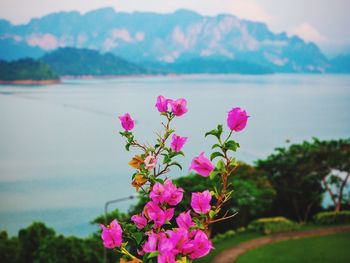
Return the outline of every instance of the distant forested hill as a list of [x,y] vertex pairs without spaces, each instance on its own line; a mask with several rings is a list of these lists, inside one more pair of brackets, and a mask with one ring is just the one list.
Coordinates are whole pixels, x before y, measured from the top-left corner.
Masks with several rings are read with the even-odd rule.
[[69,75],[72,76],[106,76],[146,74],[150,72],[143,68],[110,53],[102,54],[97,51],[89,49],[64,48],[60,48],[43,56],[40,60],[47,64],[56,72],[61,76]]
[[0,81],[34,80],[38,81],[47,80],[58,80],[58,75],[49,68],[50,67],[43,62],[28,58],[29,59],[21,59],[16,61],[8,62],[0,60]]
[[331,62],[332,65],[331,72],[338,73],[350,73],[350,54],[345,55],[344,53],[344,55],[340,55],[332,59]]

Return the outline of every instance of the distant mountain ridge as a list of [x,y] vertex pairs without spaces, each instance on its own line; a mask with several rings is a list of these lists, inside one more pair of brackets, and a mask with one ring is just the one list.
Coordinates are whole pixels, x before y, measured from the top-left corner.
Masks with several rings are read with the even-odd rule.
[[9,60],[27,56],[37,58],[49,51],[62,47],[70,47],[94,49],[103,52],[110,52],[125,59],[142,65],[146,63],[166,64],[168,68],[173,68],[182,63],[188,65],[196,61],[210,61],[221,64],[225,61],[226,69],[230,63],[232,68],[241,63],[245,65],[253,65],[267,71],[280,72],[324,72],[331,71],[332,64],[314,43],[307,43],[295,36],[289,37],[284,33],[274,34],[265,24],[239,19],[232,15],[224,14],[212,17],[208,16],[203,16],[188,10],[179,10],[170,14],[160,14],[148,12],[137,12],[131,13],[117,12],[112,8],[103,8],[82,15],[77,12],[65,12],[55,13],[39,18],[33,19],[25,25],[13,25],[5,20],[0,20],[0,58]]

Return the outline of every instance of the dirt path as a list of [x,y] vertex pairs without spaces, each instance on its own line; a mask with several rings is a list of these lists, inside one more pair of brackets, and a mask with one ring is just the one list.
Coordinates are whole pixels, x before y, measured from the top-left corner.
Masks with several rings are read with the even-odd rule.
[[255,239],[241,243],[231,248],[222,251],[219,255],[214,258],[213,263],[231,263],[235,262],[238,257],[249,250],[254,249],[267,244],[286,240],[302,238],[316,236],[320,236],[338,233],[346,232],[350,232],[350,225],[343,225],[345,226],[340,226],[324,228],[303,231],[289,232],[281,233]]

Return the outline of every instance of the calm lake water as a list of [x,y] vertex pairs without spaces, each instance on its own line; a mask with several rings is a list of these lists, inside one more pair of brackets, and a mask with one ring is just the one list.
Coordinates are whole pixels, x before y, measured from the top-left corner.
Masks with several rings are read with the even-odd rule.
[[[124,140],[117,134],[120,128],[117,116],[129,111],[136,121],[135,133],[140,141],[154,142],[154,130],[160,130],[160,117],[154,106],[156,97],[160,94],[172,98],[185,97],[188,101],[189,113],[175,120],[177,134],[190,137],[185,147],[186,158],[182,159],[184,171],[174,169],[172,177],[185,175],[192,157],[203,151],[207,151],[213,140],[204,140],[204,133],[220,123],[225,123],[227,113],[232,107],[239,106],[246,109],[251,117],[245,131],[234,136],[242,146],[237,155],[238,159],[251,163],[272,153],[274,148],[287,145],[286,138],[295,144],[315,136],[322,139],[345,138],[350,137],[350,76],[336,75],[270,75],[264,76],[217,75],[213,76],[192,76],[112,79],[108,80],[68,80],[59,85],[36,87],[0,86],[0,227],[15,235],[19,229],[28,225],[34,220],[42,220],[61,233],[84,236],[96,229],[88,223],[103,211],[103,205],[108,200],[128,196],[135,192],[130,185],[131,168],[126,164],[135,152],[124,152]],[[128,201],[111,206],[125,210],[133,203]]]

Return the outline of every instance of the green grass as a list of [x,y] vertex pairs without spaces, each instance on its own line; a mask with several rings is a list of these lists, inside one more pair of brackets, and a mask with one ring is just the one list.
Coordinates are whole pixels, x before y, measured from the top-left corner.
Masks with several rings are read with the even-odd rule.
[[253,263],[257,262],[282,263],[293,263],[297,262],[308,263],[341,263],[350,262],[350,233],[343,233],[326,236],[318,237],[313,237],[301,239],[285,241],[273,244],[270,244],[254,250],[249,251],[238,258],[237,263]]
[[243,232],[245,233],[240,233],[233,237],[229,239],[224,240],[214,244],[215,249],[210,252],[206,257],[201,258],[194,261],[196,263],[209,263],[221,252],[225,249],[230,248],[240,243],[253,239],[263,236],[264,235],[259,233],[253,232]]

